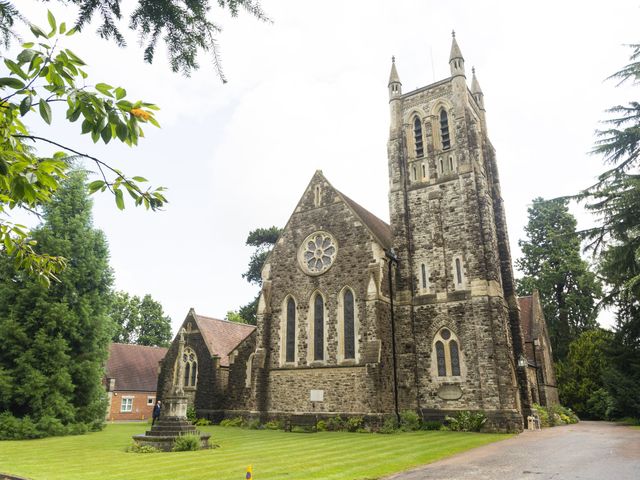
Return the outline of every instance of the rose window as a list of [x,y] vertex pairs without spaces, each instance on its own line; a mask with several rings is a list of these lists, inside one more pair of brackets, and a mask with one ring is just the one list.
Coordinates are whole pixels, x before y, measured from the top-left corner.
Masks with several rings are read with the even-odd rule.
[[328,232],[316,232],[306,238],[301,246],[299,252],[299,261],[303,269],[308,273],[314,275],[318,275],[328,270],[333,263],[337,253],[337,245],[335,240]]

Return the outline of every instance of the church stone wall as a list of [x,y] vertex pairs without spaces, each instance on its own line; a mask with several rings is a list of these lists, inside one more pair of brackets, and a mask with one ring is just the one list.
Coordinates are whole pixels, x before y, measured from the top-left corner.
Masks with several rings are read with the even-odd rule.
[[[375,366],[365,366],[371,351],[382,348],[378,317],[385,310],[384,303],[378,296],[386,265],[382,250],[363,223],[321,174],[317,172],[268,259],[266,286],[262,293],[265,306],[258,332],[258,348],[264,349],[265,369],[259,375],[255,391],[257,408],[269,411],[309,411],[311,407],[309,399],[310,390],[323,390],[327,404],[316,408],[339,412],[376,412],[389,406],[379,399],[386,394],[378,388],[389,383],[381,380],[387,373],[381,373],[378,358],[371,362]],[[307,236],[317,231],[328,232],[336,239],[338,251],[334,264],[323,274],[315,276],[306,274],[297,261],[298,249]],[[346,286],[354,292],[357,330],[356,341],[356,359],[340,360],[338,322],[340,311],[340,298]],[[296,362],[292,364],[282,363],[282,321],[286,311],[285,300],[290,295],[296,300]],[[311,359],[312,340],[310,336],[313,320],[313,297],[318,292],[323,295],[325,308],[325,356],[323,362]],[[375,300],[368,300],[372,281],[375,287]]]

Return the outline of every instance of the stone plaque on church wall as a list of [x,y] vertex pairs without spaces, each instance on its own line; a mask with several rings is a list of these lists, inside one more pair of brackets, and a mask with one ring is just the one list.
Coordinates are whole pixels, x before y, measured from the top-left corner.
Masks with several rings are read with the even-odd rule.
[[457,400],[462,397],[462,392],[461,388],[457,385],[442,385],[438,390],[437,394],[441,399],[446,400]]

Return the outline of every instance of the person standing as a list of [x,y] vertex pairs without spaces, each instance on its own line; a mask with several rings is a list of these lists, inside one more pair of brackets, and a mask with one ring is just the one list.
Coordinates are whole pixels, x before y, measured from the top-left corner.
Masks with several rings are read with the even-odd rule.
[[156,420],[160,419],[161,409],[161,401],[158,400],[156,404],[153,409],[152,418],[152,426],[154,425]]

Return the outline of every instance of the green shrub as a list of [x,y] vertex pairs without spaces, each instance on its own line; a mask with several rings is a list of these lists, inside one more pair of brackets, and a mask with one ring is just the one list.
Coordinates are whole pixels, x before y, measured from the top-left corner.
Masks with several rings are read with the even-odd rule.
[[338,416],[328,418],[326,421],[326,427],[328,431],[342,431],[346,429],[345,421],[340,415],[336,415]]
[[422,427],[423,430],[436,431],[442,430],[444,426],[441,422],[437,421],[427,421],[423,422]]
[[323,420],[318,420],[317,424],[316,425],[316,429],[321,432],[323,431],[327,431],[327,423]]
[[448,423],[448,428],[453,431],[478,432],[482,427],[487,419],[484,412],[472,412],[464,410],[459,412],[453,417],[448,416],[444,418]]
[[533,404],[534,411],[540,420],[541,427],[551,427],[560,425],[577,423],[579,420],[576,414],[571,409],[562,406],[558,404],[547,407],[542,406],[538,404]]
[[152,446],[148,445],[141,445],[135,442],[133,444],[128,447],[127,446],[126,452],[131,453],[158,453],[162,452],[162,451]]
[[242,417],[233,417],[235,418],[224,419],[220,422],[220,426],[227,427],[239,427],[243,426],[244,421]]
[[406,410],[400,413],[400,429],[403,431],[412,431],[419,430],[421,425],[421,420],[419,415],[415,411],[411,410]]
[[345,427],[347,431],[352,432],[356,432],[362,430],[364,425],[364,418],[360,416],[352,416],[347,419],[345,423]]
[[207,426],[212,425],[212,422],[210,420],[203,418],[199,418],[195,421],[195,425],[198,426]]
[[196,451],[200,449],[201,443],[199,435],[190,434],[186,434],[177,437],[174,442],[172,450],[177,452],[180,451]]
[[610,420],[614,409],[614,400],[608,392],[604,388],[599,388],[591,394],[587,401],[587,408],[590,418],[599,419]]
[[395,417],[387,417],[384,421],[382,426],[378,431],[378,433],[385,434],[391,434],[397,432],[398,429],[398,425]]
[[247,419],[247,420],[243,422],[242,427],[254,430],[262,429],[263,427],[261,423],[258,419],[252,419],[254,420]]
[[186,414],[188,420],[193,424],[197,421],[197,417],[195,407],[193,406],[188,406]]
[[263,425],[264,429],[271,430],[282,430],[284,427],[284,423],[280,420],[272,420],[267,422]]

